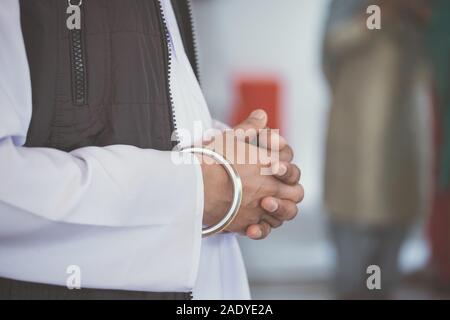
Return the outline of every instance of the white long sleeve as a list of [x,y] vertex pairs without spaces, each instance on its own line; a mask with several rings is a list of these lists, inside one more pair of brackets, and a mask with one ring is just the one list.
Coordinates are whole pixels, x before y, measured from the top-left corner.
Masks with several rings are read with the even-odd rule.
[[203,203],[203,183],[199,164],[181,165],[172,163],[170,152],[139,149],[131,146],[87,147],[68,153],[48,148],[31,148],[23,147],[32,113],[30,77],[20,25],[20,13],[18,0],[1,0],[0,5],[0,108],[0,276],[20,280],[65,285],[67,277],[66,269],[70,265],[78,265],[82,271],[81,286],[86,287],[152,291],[189,291],[195,284],[200,256]]

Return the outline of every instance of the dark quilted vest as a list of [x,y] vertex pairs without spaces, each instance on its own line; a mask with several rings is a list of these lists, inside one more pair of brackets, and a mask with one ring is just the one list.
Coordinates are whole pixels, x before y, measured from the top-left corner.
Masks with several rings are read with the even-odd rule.
[[[29,128],[26,145],[32,147],[50,147],[67,151],[86,146],[102,146],[120,144],[163,150],[172,150],[171,134],[174,128],[169,88],[170,54],[167,48],[167,36],[159,2],[154,0],[84,0],[81,7],[82,23],[81,30],[69,30],[66,26],[68,0],[20,0],[22,27],[31,75],[33,106],[31,123]],[[190,293],[151,293],[92,289],[70,290],[62,287],[0,279],[0,299],[189,299]],[[171,0],[188,57],[197,72],[189,4],[185,0]]]

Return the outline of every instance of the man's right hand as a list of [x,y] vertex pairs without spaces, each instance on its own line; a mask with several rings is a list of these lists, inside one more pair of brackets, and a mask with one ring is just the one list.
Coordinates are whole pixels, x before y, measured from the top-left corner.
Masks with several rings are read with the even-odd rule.
[[[229,130],[223,133],[221,137],[217,137],[206,146],[225,156],[228,160],[232,162],[241,177],[243,188],[243,197],[240,209],[237,216],[227,229],[227,231],[248,235],[247,228],[259,224],[263,227],[278,226],[284,221],[293,219],[297,213],[297,205],[303,198],[303,188],[298,182],[300,175],[300,170],[293,164],[287,161],[282,161],[275,163],[270,163],[271,158],[265,156],[266,151],[237,137],[235,130]],[[230,206],[232,198],[232,185],[227,174],[221,165],[201,159],[205,193],[204,214],[203,222],[207,225],[212,225],[220,221]],[[265,128],[267,121],[267,116],[257,111],[236,128],[261,130]],[[262,175],[263,171],[270,167],[274,175]],[[256,234],[253,238],[263,238],[265,230],[261,230],[261,237]],[[276,208],[270,209],[271,204],[276,204]],[[250,163],[249,159],[254,159]],[[276,217],[272,215],[276,212]],[[267,221],[271,221],[270,226]]]

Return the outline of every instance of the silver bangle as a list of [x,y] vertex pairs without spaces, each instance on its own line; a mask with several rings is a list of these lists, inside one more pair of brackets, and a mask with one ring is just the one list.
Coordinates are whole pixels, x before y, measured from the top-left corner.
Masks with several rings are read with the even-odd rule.
[[239,175],[236,169],[231,164],[228,160],[218,153],[212,150],[204,148],[198,147],[184,149],[180,152],[189,153],[194,153],[206,155],[210,157],[222,165],[232,181],[233,189],[233,197],[232,201],[231,206],[228,211],[221,220],[217,224],[203,228],[202,231],[202,236],[207,237],[217,233],[221,232],[229,226],[236,216],[240,207],[242,199],[243,192],[242,183]]

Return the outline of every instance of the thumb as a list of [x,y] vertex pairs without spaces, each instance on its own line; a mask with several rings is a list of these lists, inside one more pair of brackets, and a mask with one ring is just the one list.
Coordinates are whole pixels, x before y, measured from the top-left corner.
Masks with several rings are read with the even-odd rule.
[[249,117],[239,124],[232,129],[237,130],[243,131],[245,134],[245,136],[251,139],[255,138],[257,135],[259,130],[266,128],[268,119],[267,113],[262,109],[257,109],[252,112]]

